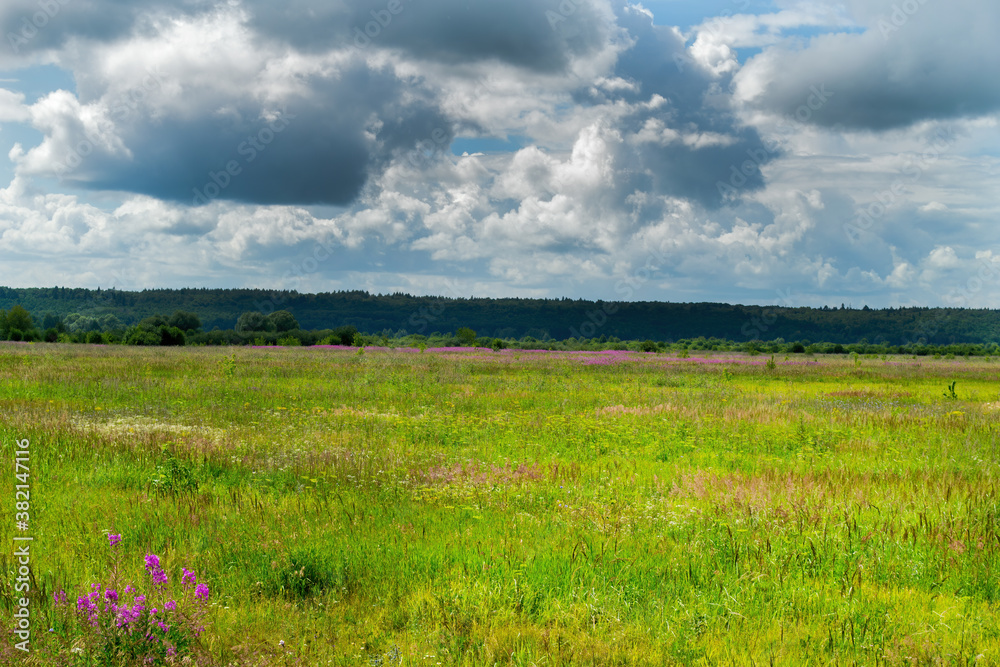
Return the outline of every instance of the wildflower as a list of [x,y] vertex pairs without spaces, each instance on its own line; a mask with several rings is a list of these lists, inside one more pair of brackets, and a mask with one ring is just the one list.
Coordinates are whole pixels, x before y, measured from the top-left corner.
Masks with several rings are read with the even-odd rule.
[[196,584],[196,576],[194,571],[190,571],[186,568],[182,568],[183,572],[182,581],[185,587],[192,586]]
[[157,569],[151,572],[153,581],[156,586],[161,586],[167,583],[168,579],[167,575],[162,569]]
[[158,621],[157,624],[158,626],[164,633],[169,632],[170,626],[166,624],[162,621]]
[[114,547],[121,541],[122,537],[120,534],[109,534],[108,537],[110,544],[112,548]]
[[204,584],[198,584],[195,593],[195,597],[200,599],[207,600],[209,596],[209,588]]
[[151,554],[147,554],[145,557],[146,569],[149,570],[159,569],[160,565],[158,556]]
[[166,610],[171,611],[176,611],[177,606],[175,601],[173,600],[169,600],[164,606]]
[[53,592],[53,596],[55,604],[59,605],[66,602],[67,596],[65,591]]
[[118,595],[116,590],[111,589],[105,590],[104,598],[108,601],[113,603],[117,603],[118,599]]

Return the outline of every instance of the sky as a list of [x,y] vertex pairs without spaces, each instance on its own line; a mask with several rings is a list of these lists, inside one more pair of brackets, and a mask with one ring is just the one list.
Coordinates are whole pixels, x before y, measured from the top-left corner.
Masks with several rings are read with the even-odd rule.
[[4,0],[0,16],[0,285],[111,288],[245,287],[320,292],[347,290],[461,297],[524,297],[858,307],[944,306],[1000,308],[1000,48],[1000,4],[992,0],[644,0],[224,0]]

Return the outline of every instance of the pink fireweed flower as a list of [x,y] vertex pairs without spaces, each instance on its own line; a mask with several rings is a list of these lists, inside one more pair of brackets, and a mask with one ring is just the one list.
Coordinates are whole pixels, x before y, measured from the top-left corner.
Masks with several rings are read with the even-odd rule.
[[156,623],[158,626],[164,633],[169,632],[170,626],[163,622],[164,621],[160,621]]
[[108,537],[110,544],[112,548],[114,547],[121,541],[122,537],[120,534],[109,534]]
[[194,571],[187,570],[187,568],[182,568],[183,571],[182,582],[186,588],[192,586],[196,584],[196,576]]
[[153,554],[147,554],[145,557],[145,566],[147,570],[158,569],[160,566],[159,557]]
[[209,588],[204,584],[198,584],[195,593],[195,597],[203,600],[207,600],[209,596]]
[[113,603],[117,603],[118,599],[118,592],[112,589],[105,590],[104,598],[108,601]]
[[161,586],[167,583],[168,579],[167,575],[163,570],[159,569],[154,569],[151,573],[153,581],[155,586]]
[[61,591],[53,593],[54,602],[58,605],[66,602],[67,598],[65,591]]
[[169,611],[176,611],[177,605],[175,601],[171,600],[164,604],[165,609]]

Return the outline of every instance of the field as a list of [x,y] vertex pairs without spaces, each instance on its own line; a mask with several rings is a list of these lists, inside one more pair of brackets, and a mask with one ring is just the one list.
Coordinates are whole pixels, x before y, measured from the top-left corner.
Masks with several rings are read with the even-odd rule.
[[[177,598],[184,610],[169,622],[178,654],[154,656],[153,664],[368,665],[941,665],[1000,664],[1000,510],[998,506],[999,364],[989,359],[751,357],[734,354],[695,358],[623,352],[572,353],[472,350],[408,351],[304,348],[176,349],[9,344],[0,347],[0,421],[4,474],[0,614],[7,633],[17,606],[15,536],[31,535],[31,653],[16,650],[14,634],[0,648],[0,663],[39,665],[139,664],[146,636],[103,621],[104,597],[89,617],[76,609],[94,585],[132,584],[154,599]],[[22,440],[30,440],[30,524],[27,533],[15,527],[15,457]],[[208,598],[194,595],[182,568],[194,571]],[[170,582],[157,586],[149,577],[159,569]],[[204,626],[198,638],[180,631]]]

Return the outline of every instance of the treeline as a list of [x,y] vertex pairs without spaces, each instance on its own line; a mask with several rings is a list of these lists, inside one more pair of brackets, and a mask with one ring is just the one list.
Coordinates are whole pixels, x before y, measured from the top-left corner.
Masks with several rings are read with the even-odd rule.
[[9,310],[18,304],[37,317],[70,325],[71,316],[97,322],[102,332],[137,326],[146,319],[180,311],[197,314],[203,332],[236,331],[235,322],[246,312],[260,312],[264,317],[283,310],[293,314],[303,331],[331,331],[343,326],[353,326],[363,333],[392,332],[393,337],[445,334],[466,326],[488,337],[514,341],[528,336],[538,341],[553,340],[615,338],[622,340],[652,340],[670,343],[702,337],[746,343],[754,340],[833,341],[837,343],[895,346],[925,343],[930,345],[989,344],[1000,341],[1000,311],[983,309],[906,308],[856,309],[844,305],[806,308],[729,305],[714,303],[612,302],[561,299],[504,299],[417,297],[404,294],[373,295],[362,291],[310,294],[289,291],[201,289],[127,291],[55,287],[14,289],[0,287],[0,309]]
[[546,336],[542,340],[529,335],[518,338],[483,336],[468,327],[461,327],[454,333],[426,335],[387,330],[377,333],[365,333],[352,325],[320,330],[303,329],[291,311],[281,310],[265,315],[262,311],[249,311],[240,315],[232,329],[204,331],[200,319],[194,312],[177,311],[170,316],[154,315],[126,328],[113,314],[95,317],[74,313],[62,319],[50,312],[41,317],[41,329],[35,325],[35,318],[22,306],[16,305],[9,311],[0,311],[0,339],[14,341],[155,346],[209,345],[302,346],[320,345],[398,347],[426,349],[432,347],[475,347],[482,348],[580,351],[627,350],[642,352],[678,352],[682,357],[698,351],[743,352],[749,354],[806,354],[905,355],[990,356],[1000,355],[998,343],[959,343],[935,345],[922,342],[897,345],[864,341],[849,344],[826,342],[814,343],[808,340],[787,341],[783,339],[739,341],[701,337],[676,341],[624,340],[614,336],[578,337],[556,340]]

